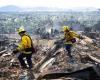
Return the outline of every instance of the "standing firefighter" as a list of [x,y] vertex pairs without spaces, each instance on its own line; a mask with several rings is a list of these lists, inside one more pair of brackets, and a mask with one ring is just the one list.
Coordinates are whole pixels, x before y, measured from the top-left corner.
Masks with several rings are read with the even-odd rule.
[[[20,35],[21,39],[21,41],[19,45],[17,46],[19,47],[12,52],[15,53],[15,54],[19,52],[20,53],[18,57],[20,64],[23,69],[29,68],[30,69],[33,67],[31,57],[32,57],[33,49],[33,43],[31,38],[26,32],[23,27],[20,27],[18,30],[18,34]],[[23,58],[26,58],[28,66],[27,68],[27,66]]]
[[75,32],[70,30],[68,26],[63,26],[64,35],[65,45],[65,49],[67,50],[68,54],[68,55],[70,58],[71,60],[72,58],[71,51],[71,47],[72,48],[74,43],[76,42],[76,38],[77,38],[81,39],[82,37]]

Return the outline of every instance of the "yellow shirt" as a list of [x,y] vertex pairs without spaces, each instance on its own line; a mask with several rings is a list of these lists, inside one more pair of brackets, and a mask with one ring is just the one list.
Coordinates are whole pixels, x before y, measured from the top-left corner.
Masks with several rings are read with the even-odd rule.
[[80,37],[77,33],[73,31],[68,31],[70,32],[64,32],[64,37],[66,42],[64,43],[67,44],[72,44],[71,39],[75,38],[77,38],[75,37],[80,38]]
[[22,35],[21,42],[18,47],[18,50],[23,50],[27,48],[31,48],[32,46],[32,42],[30,38],[28,37],[30,36],[25,35],[23,37]]

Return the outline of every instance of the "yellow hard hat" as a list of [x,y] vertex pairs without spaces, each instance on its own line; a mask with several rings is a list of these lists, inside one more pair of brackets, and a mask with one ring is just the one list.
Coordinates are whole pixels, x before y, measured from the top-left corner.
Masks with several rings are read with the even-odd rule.
[[23,26],[21,26],[18,30],[17,29],[18,33],[25,32],[25,30]]
[[63,26],[63,31],[69,30],[69,26]]

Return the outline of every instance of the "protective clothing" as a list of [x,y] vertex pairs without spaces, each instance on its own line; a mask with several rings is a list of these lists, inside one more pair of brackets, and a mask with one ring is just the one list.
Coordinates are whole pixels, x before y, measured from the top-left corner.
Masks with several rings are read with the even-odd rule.
[[68,26],[63,26],[63,31],[65,32],[67,29],[69,31],[70,30]]
[[[25,54],[21,53],[18,57],[21,67],[25,69],[26,68],[29,68],[30,70],[33,66],[31,58],[32,58],[32,54]],[[28,67],[27,66],[23,58],[27,58],[26,59],[28,66]]]
[[68,31],[70,32],[64,32],[65,44],[73,44],[73,42],[75,39],[76,38],[80,38],[80,34],[79,36],[76,32],[72,31]]
[[71,60],[72,58],[71,50],[73,46],[76,41],[76,38],[80,38],[80,34],[79,36],[76,32],[72,31],[70,31],[68,27],[64,27],[65,30],[64,33],[65,46],[66,49],[68,53],[68,55],[70,58]]
[[[31,58],[32,56],[33,50],[32,52],[33,48],[33,43],[31,38],[27,33],[26,35],[25,31],[23,27],[20,27],[18,30],[19,35],[21,36],[21,40],[20,44],[19,44],[17,49],[12,52],[14,53],[18,53],[19,52],[21,53],[17,56],[19,60],[20,64],[22,68],[27,68],[27,67],[31,69],[33,66]],[[23,58],[25,57],[26,58],[28,66],[26,64]]]
[[23,26],[21,26],[18,30],[17,29],[18,33],[24,32],[25,30]]
[[22,36],[21,39],[21,43],[19,44],[17,49],[20,51],[22,51],[22,53],[28,54],[32,53],[33,45],[32,40],[29,35],[26,34]]

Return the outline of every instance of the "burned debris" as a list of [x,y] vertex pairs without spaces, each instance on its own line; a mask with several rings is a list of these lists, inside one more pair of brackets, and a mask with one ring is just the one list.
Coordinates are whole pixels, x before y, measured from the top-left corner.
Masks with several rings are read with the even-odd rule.
[[[83,45],[79,43],[76,46],[74,50],[73,48],[73,54],[72,54],[74,57],[75,63],[71,63],[69,60],[69,57],[65,56],[67,54],[63,51],[65,50],[61,47],[64,46],[60,43],[63,43],[59,40],[52,40],[52,46],[48,46],[48,44],[46,44],[45,45],[40,43],[41,42],[46,42],[46,41],[42,40],[42,41],[39,40],[37,41],[41,44],[37,47],[38,49],[38,51],[35,55],[34,53],[33,59],[34,67],[32,73],[34,76],[34,78],[40,79],[41,76],[41,79],[60,79],[67,78],[65,79],[71,78],[69,79],[73,78],[73,79],[75,78],[83,80],[85,79],[88,80],[98,79],[97,80],[100,78],[99,71],[98,69],[100,68],[99,65],[100,61],[99,58],[100,52],[95,50],[94,47],[87,46],[83,44]],[[7,51],[1,51],[0,53],[2,53],[0,60],[0,65],[1,63],[0,69],[0,73],[1,73],[0,77],[1,79],[10,80],[16,80],[21,79],[19,80],[27,79],[31,80],[33,79],[29,79],[29,74],[28,76],[29,71],[23,71],[23,75],[19,66],[19,63],[16,57],[17,56],[12,56],[11,52]],[[46,74],[43,75],[41,74],[45,72]],[[86,75],[82,76],[84,75],[82,74],[88,74]]]
[[[37,15],[36,13],[31,16],[28,14],[17,14],[12,17],[9,18],[9,16],[7,21],[6,19],[1,22],[0,23],[1,27],[2,22],[8,21],[9,21],[9,22],[9,25],[7,24],[5,24],[9,26],[11,23],[10,23],[12,21],[14,26],[15,24],[17,25],[13,27],[11,26],[11,30],[8,26],[8,31],[3,31],[3,35],[1,32],[0,39],[0,80],[42,80],[42,79],[46,80],[50,79],[65,80],[100,80],[100,33],[97,29],[95,30],[89,27],[86,27],[83,32],[84,25],[85,26],[88,26],[83,22],[87,22],[84,20],[83,20],[79,22],[78,19],[74,19],[74,17],[73,16],[69,16],[68,19],[71,19],[67,21],[66,14],[67,13],[62,12],[62,16],[61,13],[55,13],[55,12],[51,14],[46,13],[44,13],[48,15],[44,17],[43,16],[44,12],[40,14],[40,13],[37,12]],[[25,27],[29,33],[31,33],[32,38],[35,49],[36,49],[36,53],[33,54],[32,58],[33,66],[32,70],[26,69],[25,70],[21,68],[19,62],[17,58],[19,54],[14,55],[12,52],[17,46],[18,48],[18,44],[20,40],[20,39],[16,32],[15,32],[18,27],[16,27],[20,25],[19,23],[26,24],[24,25],[29,27]],[[72,60],[70,59],[67,51],[66,51],[63,43],[64,43],[61,39],[63,35],[61,28],[62,25],[70,25],[73,30],[76,30],[76,32],[78,32],[83,36],[84,40],[76,39],[76,44],[74,48],[72,48]],[[79,27],[79,30],[83,30],[82,31],[77,31],[77,28]],[[55,16],[55,20],[53,21],[52,17],[54,18]],[[95,23],[95,19],[94,21],[93,25]],[[45,19],[43,21],[42,17],[43,18]],[[56,16],[53,15],[56,14]],[[62,19],[65,18],[64,20]],[[11,19],[11,21],[10,21],[9,20]]]

